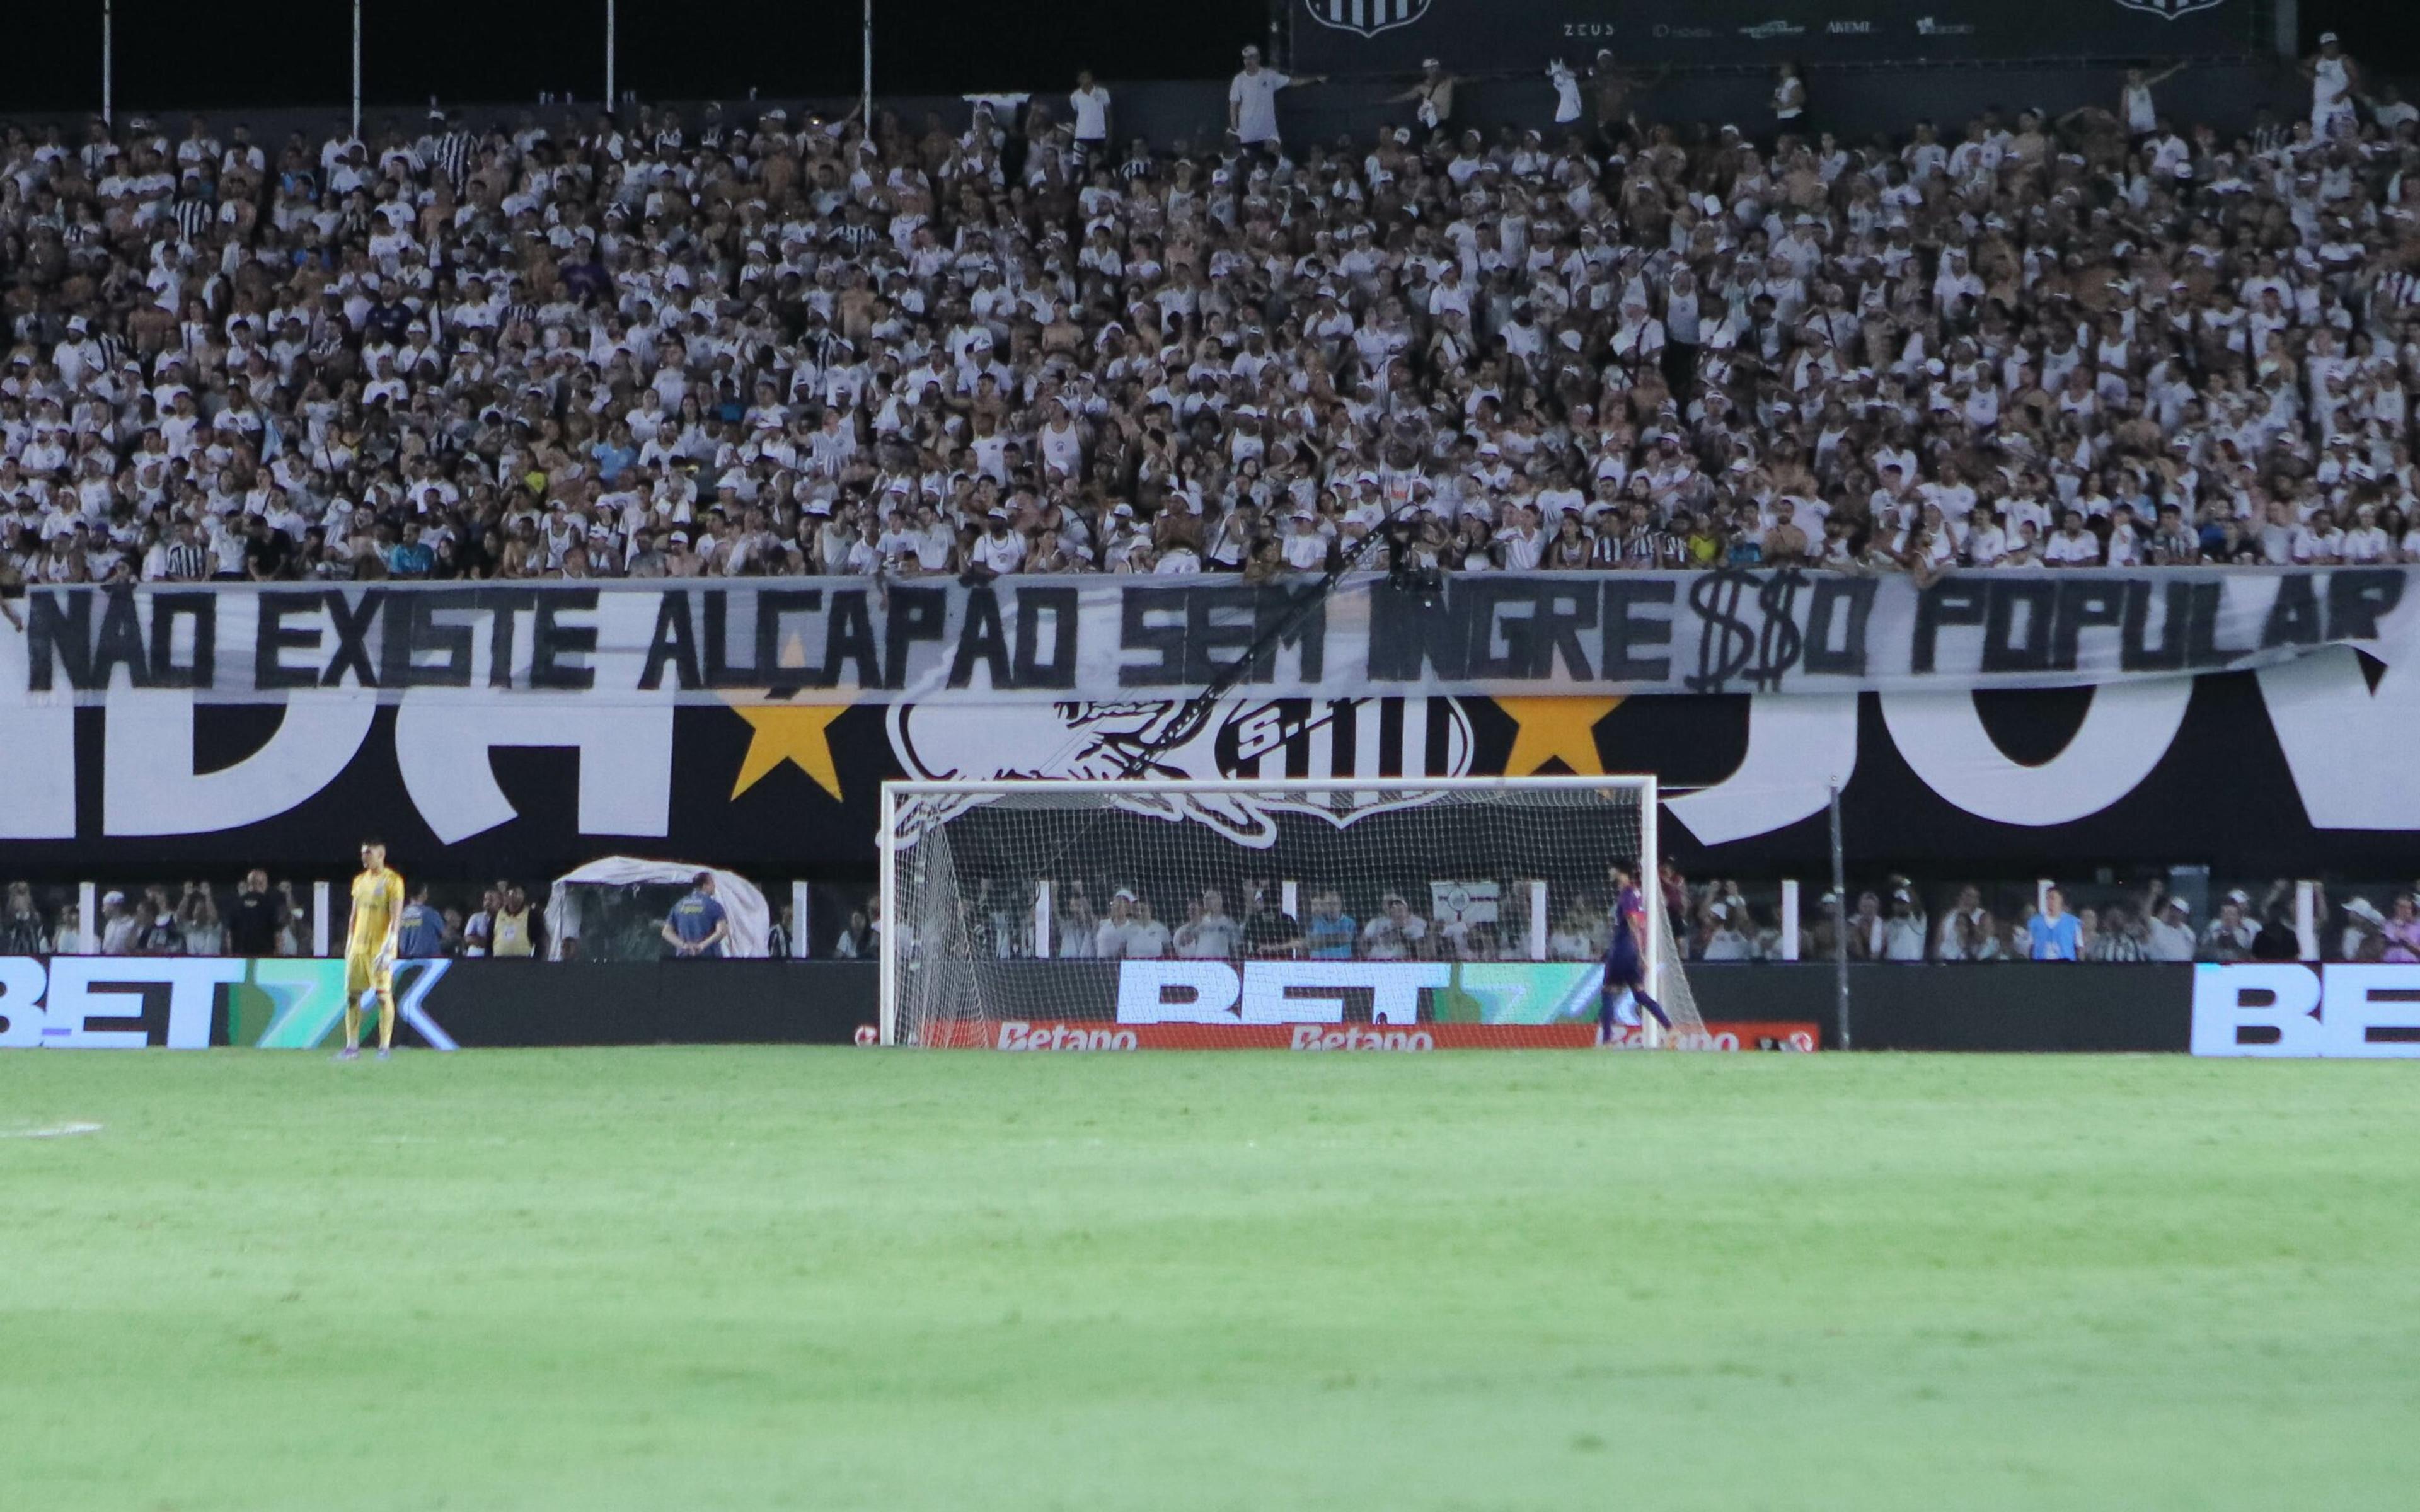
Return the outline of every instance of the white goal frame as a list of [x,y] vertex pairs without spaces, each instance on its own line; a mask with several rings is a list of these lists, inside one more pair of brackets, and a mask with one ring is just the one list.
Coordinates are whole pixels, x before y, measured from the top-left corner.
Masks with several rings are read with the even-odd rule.
[[1637,881],[1645,914],[1647,993],[1661,995],[1666,932],[1660,874],[1660,801],[1658,779],[1651,773],[1597,776],[1336,778],[1249,779],[886,779],[881,785],[877,837],[882,922],[879,932],[879,1042],[886,1046],[898,1045],[898,953],[903,948],[896,910],[898,813],[904,800],[930,796],[1003,795],[1041,789],[1078,789],[1098,795],[1242,794],[1280,790],[1290,792],[1384,792],[1624,791],[1639,795],[1640,848]]

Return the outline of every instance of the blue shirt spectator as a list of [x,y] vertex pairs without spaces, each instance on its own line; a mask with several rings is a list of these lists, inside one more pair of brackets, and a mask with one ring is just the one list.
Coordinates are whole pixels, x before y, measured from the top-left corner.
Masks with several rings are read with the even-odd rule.
[[1324,898],[1304,928],[1304,937],[1309,958],[1318,960],[1351,960],[1354,955],[1354,943],[1357,936],[1357,922],[1351,916],[1342,915],[1336,895],[1330,894]]
[[414,960],[434,959],[444,955],[442,916],[427,903],[424,886],[401,911],[397,935],[397,952],[400,959]]
[[390,575],[396,578],[427,578],[434,566],[434,553],[430,547],[418,539],[397,542],[386,549],[386,558]]
[[711,872],[700,872],[693,880],[692,890],[675,904],[659,933],[680,958],[719,958],[722,953],[721,945],[729,931],[724,909],[715,898],[715,884]]
[[2064,912],[2062,892],[2055,887],[2046,890],[2044,909],[2027,921],[2031,960],[2075,962],[2079,958],[2080,924],[2077,917]]

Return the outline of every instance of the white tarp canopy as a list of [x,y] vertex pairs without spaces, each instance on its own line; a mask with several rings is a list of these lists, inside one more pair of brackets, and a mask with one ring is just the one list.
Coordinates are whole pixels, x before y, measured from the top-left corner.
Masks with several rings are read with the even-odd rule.
[[696,864],[611,856],[583,865],[553,881],[547,911],[551,959],[560,959],[568,919],[567,888],[579,885],[689,884],[702,871],[714,877],[717,900],[724,909],[729,928],[721,951],[727,957],[766,957],[768,953],[768,907],[759,888],[737,874]]

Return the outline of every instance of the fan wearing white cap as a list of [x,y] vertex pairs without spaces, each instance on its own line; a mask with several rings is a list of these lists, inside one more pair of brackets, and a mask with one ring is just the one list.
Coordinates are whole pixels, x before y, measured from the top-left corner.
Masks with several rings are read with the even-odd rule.
[[[1094,955],[1101,959],[1149,959],[1162,953],[1149,949],[1151,934],[1137,912],[1139,900],[1131,888],[1120,887],[1112,894],[1107,916],[1100,919],[1094,933]],[[1165,931],[1162,927],[1160,933],[1164,949]]]
[[2301,63],[2302,75],[2313,85],[2312,127],[2322,139],[2334,134],[2350,134],[2358,124],[2353,102],[2361,85],[2359,66],[2342,48],[2337,34],[2331,31],[2319,34],[2319,51]]
[[1435,131],[1451,116],[1456,77],[1444,69],[1439,60],[1433,56],[1422,59],[1422,78],[1409,88],[1388,99],[1390,103],[1416,102],[1416,118],[1423,129]]
[[2191,908],[2187,899],[2164,894],[2164,885],[2155,878],[2144,903],[2145,933],[2143,949],[2145,958],[2156,962],[2182,963],[2194,960],[2196,942],[2191,920]]

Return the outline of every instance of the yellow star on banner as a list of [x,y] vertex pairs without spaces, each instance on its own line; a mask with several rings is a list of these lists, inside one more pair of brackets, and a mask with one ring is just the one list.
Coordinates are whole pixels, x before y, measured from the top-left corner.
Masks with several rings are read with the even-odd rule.
[[796,764],[836,800],[842,798],[842,788],[828,738],[828,727],[850,706],[846,703],[816,704],[768,703],[745,705],[734,703],[732,707],[752,729],[752,738],[730,796],[736,799],[786,761]]
[[1525,777],[1542,772],[1549,762],[1560,760],[1573,775],[1604,775],[1605,770],[1594,738],[1594,728],[1622,702],[1621,698],[1540,697],[1501,697],[1492,701],[1517,724],[1514,745],[1505,765],[1505,776]]

